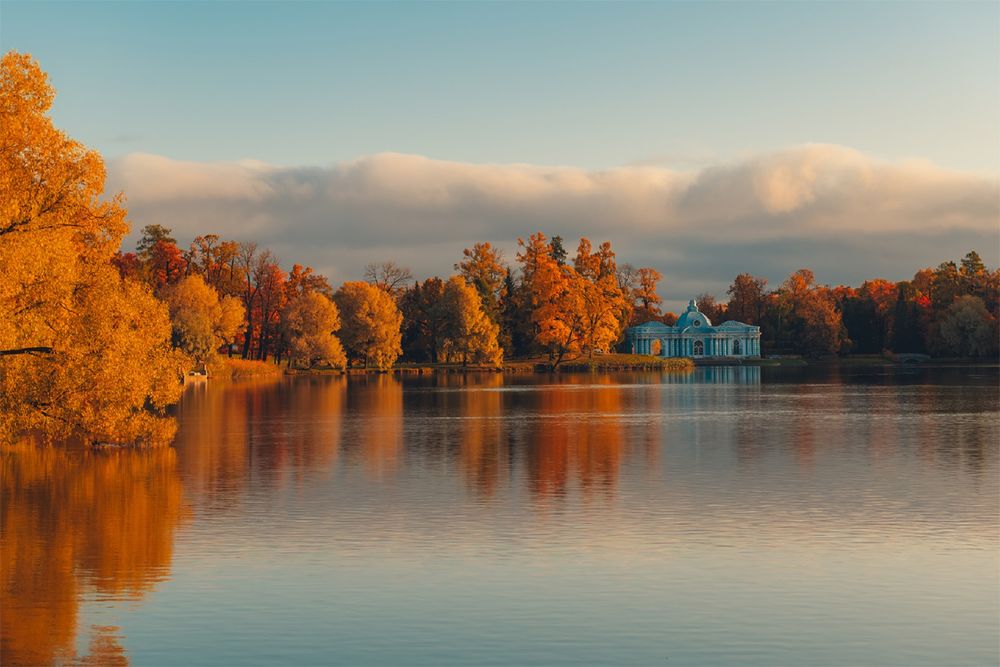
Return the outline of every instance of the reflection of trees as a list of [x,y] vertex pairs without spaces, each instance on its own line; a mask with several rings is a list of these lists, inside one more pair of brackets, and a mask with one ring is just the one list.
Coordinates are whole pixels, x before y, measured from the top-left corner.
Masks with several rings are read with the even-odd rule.
[[577,390],[561,387],[543,388],[538,393],[540,417],[528,462],[531,490],[536,496],[543,497],[564,495],[571,473],[575,469],[581,489],[585,492],[595,489],[611,490],[617,482],[622,457],[623,439],[621,416],[621,391],[608,377],[596,381],[604,383],[606,387]]
[[456,394],[460,397],[461,435],[459,459],[468,484],[486,497],[493,494],[502,475],[507,476],[506,446],[502,439],[503,429],[502,411],[503,407],[503,393],[490,390],[503,387],[503,375],[489,374],[484,376],[461,376],[467,389]]
[[350,443],[344,442],[355,454],[359,455],[370,474],[379,478],[392,474],[399,466],[403,443],[403,391],[401,383],[390,375],[381,374],[352,378],[347,396],[350,413],[355,422]]
[[[0,554],[3,565],[0,604],[4,612],[0,637],[0,664],[45,664],[74,658],[78,600],[87,589],[124,599],[139,599],[169,572],[175,532],[183,517],[180,480],[176,472],[175,451],[169,448],[92,451],[22,445],[0,451],[3,475],[0,479],[0,523],[3,537]],[[106,665],[125,659],[110,628],[94,628],[98,635],[91,643],[92,653],[86,660]]]
[[318,376],[301,378],[289,383],[276,378],[268,381],[213,382],[191,388],[184,398],[180,413],[180,426],[175,445],[181,453],[181,464],[187,488],[215,505],[224,507],[232,503],[248,480],[248,467],[255,475],[255,483],[270,484],[289,474],[296,475],[335,463],[338,454],[346,381],[343,377]]
[[253,471],[263,474],[258,477],[261,483],[276,483],[335,465],[339,451],[342,417],[346,388],[346,379],[339,376],[319,376],[301,378],[255,393],[251,418],[254,442],[265,442],[265,446],[254,446]]

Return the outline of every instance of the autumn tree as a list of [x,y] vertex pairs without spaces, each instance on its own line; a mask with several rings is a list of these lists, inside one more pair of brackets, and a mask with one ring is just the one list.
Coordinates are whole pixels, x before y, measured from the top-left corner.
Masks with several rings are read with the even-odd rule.
[[386,290],[365,282],[345,282],[335,294],[334,300],[339,309],[342,321],[341,340],[350,358],[362,361],[365,367],[372,363],[381,370],[389,369],[401,353],[401,331],[402,315],[393,298]]
[[740,322],[753,325],[759,325],[763,319],[766,302],[766,293],[767,279],[759,278],[747,273],[737,275],[728,290],[729,300],[727,307],[727,317]]
[[725,304],[718,303],[714,295],[707,293],[703,293],[696,296],[695,299],[699,310],[715,324],[720,324],[727,316]]
[[634,305],[633,315],[631,319],[632,323],[637,324],[660,319],[662,315],[660,307],[662,303],[662,299],[657,292],[658,283],[663,278],[662,274],[654,269],[645,267],[637,270],[635,283],[630,292],[631,300]]
[[276,259],[269,250],[259,250],[256,243],[249,242],[240,244],[237,262],[241,276],[240,296],[246,311],[247,324],[244,337],[242,357],[246,359],[252,358],[265,359],[268,353],[268,344],[273,341],[280,318],[280,311],[284,304],[285,277]]
[[833,293],[849,337],[852,342],[852,351],[862,353],[880,353],[889,348],[892,338],[893,322],[896,310],[897,292],[896,284],[883,279],[875,279],[864,282],[860,288],[856,289],[844,286],[836,288]]
[[800,269],[789,276],[774,296],[774,300],[770,307],[771,312],[777,316],[772,322],[778,330],[780,344],[789,345],[798,352],[811,356],[835,354],[848,341],[841,317],[830,289],[816,285],[813,271],[806,269]]
[[189,271],[199,273],[208,285],[212,287],[221,295],[237,295],[240,291],[242,279],[238,268],[239,244],[234,241],[226,241],[216,234],[198,235],[190,245],[188,252],[184,255]]
[[346,364],[346,357],[340,341],[334,334],[341,326],[339,311],[331,299],[318,290],[308,290],[294,294],[285,305],[282,315],[282,328],[289,354],[289,362],[303,364],[310,368],[323,362],[337,368],[344,368]]
[[171,229],[158,224],[151,224],[143,227],[139,241],[137,242],[136,253],[142,258],[148,260],[153,249],[158,243],[162,242],[176,246],[176,240],[172,235]]
[[615,254],[609,241],[603,242],[595,253],[590,242],[585,236],[580,241],[574,263],[578,276],[585,282],[576,284],[582,304],[584,329],[581,337],[582,349],[592,357],[595,350],[607,351],[621,335],[629,319],[632,308],[628,296],[619,287]]
[[122,278],[111,261],[128,229],[121,196],[101,201],[105,178],[103,158],[55,128],[48,115],[55,94],[37,63],[28,56],[10,51],[0,61],[0,260],[5,279],[0,282],[0,440],[12,441],[29,430],[56,438],[78,433],[100,441],[135,441],[168,436],[172,423],[159,417],[165,407],[179,399],[184,359],[171,350],[169,314],[146,287]]
[[499,327],[485,314],[478,291],[461,276],[453,276],[446,285],[443,296],[443,309],[446,316],[445,337],[443,347],[444,354],[449,361],[460,361],[464,366],[470,363],[491,365],[498,368],[503,364],[503,351],[497,343]]
[[573,266],[559,264],[550,252],[546,252],[547,245],[544,235],[538,233],[531,236],[527,242],[519,239],[519,246],[523,249],[518,255],[531,308],[531,320],[535,327],[535,342],[548,350],[556,368],[568,353],[582,354],[608,349],[620,333],[621,325],[618,316],[622,309],[622,297],[618,286],[612,251],[609,244],[597,253],[592,253],[589,241],[583,238]]
[[455,265],[455,268],[466,281],[475,288],[480,296],[482,307],[493,322],[499,322],[499,302],[504,279],[507,272],[502,260],[502,252],[487,242],[475,244],[472,249],[463,250],[463,260]]
[[265,264],[257,280],[258,286],[258,308],[257,312],[259,337],[257,359],[263,361],[271,354],[278,355],[280,316],[286,301],[286,277],[276,260]]
[[182,251],[171,241],[161,239],[154,244],[148,252],[144,270],[148,280],[153,289],[158,292],[163,289],[180,281],[187,274],[187,262]]
[[244,308],[237,298],[229,296],[220,298],[215,289],[208,285],[200,275],[194,273],[166,290],[164,299],[168,305],[171,319],[174,345],[186,353],[203,369],[221,345],[232,344],[244,325]]
[[332,298],[333,291],[326,277],[315,272],[311,267],[294,264],[292,270],[288,275],[287,280],[287,291],[290,297],[293,295],[300,295],[313,292]]

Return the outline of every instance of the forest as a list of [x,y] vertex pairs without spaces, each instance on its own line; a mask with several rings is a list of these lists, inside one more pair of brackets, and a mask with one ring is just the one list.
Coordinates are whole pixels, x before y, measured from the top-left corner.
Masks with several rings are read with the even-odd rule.
[[[55,94],[40,66],[29,56],[10,51],[0,65],[0,262],[6,277],[0,284],[0,441],[31,431],[59,437],[83,431],[115,442],[170,436],[165,409],[178,400],[184,375],[227,366],[235,360],[303,369],[358,367],[385,371],[402,362],[500,368],[506,359],[540,358],[556,370],[564,360],[613,353],[628,326],[655,319],[671,324],[677,315],[663,311],[661,272],[619,262],[609,240],[596,245],[581,237],[572,255],[561,237],[539,232],[520,240],[512,263],[488,240],[472,244],[442,276],[415,281],[410,270],[390,260],[368,265],[363,278],[335,286],[309,266],[283,268],[275,254],[249,240],[225,239],[209,231],[183,244],[165,227],[146,224],[134,252],[120,247],[130,228],[123,195],[104,197],[105,169],[102,157],[57,129],[48,116]],[[798,270],[772,290],[765,279],[746,274],[736,276],[724,299],[706,293],[697,298],[702,311],[716,322],[731,319],[761,326],[764,353],[827,357],[854,353],[923,352],[942,357],[996,358],[1000,271],[987,268],[974,250],[961,259],[918,270],[910,281],[869,280],[857,287],[819,285],[809,269]]]
[[[571,258],[558,235],[550,239],[540,232],[520,241],[513,268],[490,242],[477,243],[464,251],[452,277],[414,281],[410,270],[392,261],[368,265],[363,282],[347,282],[337,290],[310,268],[296,264],[286,273],[268,250],[260,251],[253,242],[222,241],[217,235],[198,236],[185,251],[180,249],[167,228],[146,226],[136,253],[116,253],[112,260],[124,279],[143,283],[171,307],[176,344],[200,362],[218,349],[250,359],[298,365],[371,366],[385,369],[398,362],[500,365],[504,359],[546,357],[556,366],[565,358],[614,351],[627,327],[652,320],[673,324],[678,315],[662,310],[661,275],[656,269],[617,263],[610,241],[595,248],[583,237]],[[716,324],[730,319],[761,326],[764,354],[801,355],[815,359],[850,354],[925,353],[942,358],[996,357],[1000,271],[987,269],[977,252],[971,251],[961,259],[918,270],[911,280],[895,282],[876,277],[856,287],[820,285],[809,268],[796,271],[772,290],[765,279],[744,273],[735,277],[723,300],[705,292],[696,298],[700,309]]]

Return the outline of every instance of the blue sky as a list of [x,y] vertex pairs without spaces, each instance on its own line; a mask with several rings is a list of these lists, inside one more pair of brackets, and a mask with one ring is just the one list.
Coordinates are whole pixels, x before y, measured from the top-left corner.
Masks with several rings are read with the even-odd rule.
[[471,162],[517,162],[599,168],[638,162],[658,162],[682,168],[808,142],[841,144],[887,159],[921,157],[953,169],[1000,171],[1000,3],[633,3],[629,4],[343,3],[4,3],[0,4],[3,48],[33,52],[60,91],[54,116],[62,127],[110,157],[139,150],[189,160],[258,159],[282,165],[318,165],[389,150]]
[[109,191],[125,190],[134,231],[151,222],[171,227],[181,244],[209,231],[271,247],[285,264],[308,263],[337,281],[361,277],[365,263],[393,259],[411,266],[418,278],[447,274],[465,246],[490,239],[513,259],[517,239],[538,230],[567,238],[612,239],[622,261],[657,268],[666,276],[661,289],[671,308],[706,290],[721,296],[737,272],[750,271],[776,284],[797,268],[811,267],[823,284],[858,284],[866,278],[900,279],[976,248],[992,266],[1000,262],[1000,2],[599,3],[25,3],[0,0],[1,47],[33,53],[58,89],[53,118],[68,134],[101,151],[109,162]]

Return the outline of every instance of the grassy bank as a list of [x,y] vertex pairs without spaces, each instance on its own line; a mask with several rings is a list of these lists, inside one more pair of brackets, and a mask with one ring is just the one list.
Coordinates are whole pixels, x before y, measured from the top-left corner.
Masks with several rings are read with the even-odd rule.
[[[344,370],[321,366],[308,369],[286,369],[270,364],[266,364],[278,372],[293,375],[308,375],[337,374],[360,375],[386,373],[409,375],[486,373],[518,373],[551,372],[551,362],[546,356],[506,360],[502,369],[487,365],[439,363],[411,363],[405,362],[395,365],[389,372],[373,368],[352,367]],[[557,370],[566,372],[671,370],[676,371],[687,371],[694,368],[694,363],[688,358],[663,358],[652,356],[625,354],[605,354],[590,359],[586,357],[569,358],[560,363]]]
[[222,363],[216,368],[210,368],[210,376],[234,379],[281,376],[284,371],[283,367],[270,362],[232,358],[221,358]]
[[[560,363],[557,370],[569,372],[612,371],[635,371],[658,370],[687,371],[694,368],[693,360],[686,358],[665,358],[647,355],[623,354],[604,354],[592,358],[580,357],[567,359]],[[505,363],[504,371],[513,373],[522,372],[547,372],[551,370],[551,362],[546,356],[527,359],[511,360]]]

